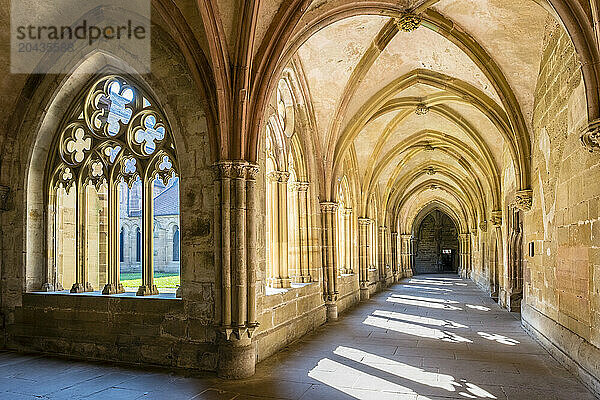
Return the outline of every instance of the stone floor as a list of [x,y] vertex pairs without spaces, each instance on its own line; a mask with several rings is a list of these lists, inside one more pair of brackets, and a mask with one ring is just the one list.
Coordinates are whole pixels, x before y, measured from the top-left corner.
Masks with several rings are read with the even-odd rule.
[[424,400],[457,399],[558,399],[581,400],[595,399],[593,395],[522,330],[517,316],[503,311],[471,282],[450,275],[430,276],[417,277],[394,286],[343,315],[338,322],[327,324],[314,333],[257,366],[257,374],[251,379],[235,382],[220,381],[213,376],[191,377],[158,370],[139,370],[102,364],[71,361],[48,357],[0,353],[0,399],[104,399],[109,400],[132,399],[237,399],[327,399],[373,399],[377,400],[398,399]]

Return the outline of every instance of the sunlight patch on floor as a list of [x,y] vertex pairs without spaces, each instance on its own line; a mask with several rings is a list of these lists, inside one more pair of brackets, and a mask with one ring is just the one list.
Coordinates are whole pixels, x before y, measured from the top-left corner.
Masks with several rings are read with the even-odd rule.
[[452,343],[474,343],[468,339],[451,332],[444,331],[437,329],[422,326],[375,316],[368,316],[363,323],[364,324],[385,329],[391,330],[396,332],[419,337],[439,340]]
[[478,305],[465,304],[466,307],[471,309],[475,309],[481,311],[490,311],[491,309],[487,307]]
[[390,382],[382,378],[368,374],[335,361],[328,358],[324,358],[319,361],[317,366],[308,372],[309,377],[360,400],[384,399],[423,400],[431,400],[428,398],[417,394],[414,390],[398,384]]
[[451,375],[427,371],[421,368],[412,366],[407,364],[382,357],[356,349],[343,346],[339,346],[334,350],[334,354],[341,356],[370,367],[401,378],[413,381],[415,383],[445,390],[449,392],[457,392],[461,395],[468,398],[487,399],[496,399],[496,397],[490,393],[476,385],[463,380],[458,381]]
[[520,343],[520,342],[514,339],[498,334],[491,334],[484,332],[477,332],[480,336],[491,341],[493,341],[498,342],[498,343],[507,345],[514,346]]
[[396,303],[414,306],[419,306],[427,308],[448,310],[457,311],[462,311],[462,309],[458,307],[451,305],[425,301],[408,299],[390,296],[386,301]]
[[376,310],[372,314],[376,316],[389,318],[422,324],[450,328],[468,328],[468,326],[449,320],[443,320],[420,316],[389,311]]
[[450,292],[452,292],[452,289],[440,288],[434,287],[422,286],[406,284],[402,286],[404,287],[414,289],[422,289],[430,291],[445,292],[445,293]]

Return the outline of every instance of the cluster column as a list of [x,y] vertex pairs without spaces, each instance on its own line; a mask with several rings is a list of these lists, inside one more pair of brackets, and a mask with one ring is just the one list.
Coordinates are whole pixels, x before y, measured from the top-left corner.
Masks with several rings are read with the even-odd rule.
[[393,278],[393,282],[398,282],[401,278],[399,271],[398,254],[398,232],[391,232],[391,263]]
[[322,259],[324,282],[324,298],[327,310],[327,320],[337,320],[338,315],[337,302],[338,291],[337,286],[337,277],[338,273],[337,269],[335,253],[336,214],[338,205],[333,202],[320,202],[322,223]]
[[215,199],[214,254],[218,272],[218,283],[217,296],[219,300],[216,306],[217,338],[219,346],[218,369],[219,376],[231,379],[242,379],[253,375],[255,371],[255,347],[252,341],[252,336],[258,324],[256,320],[256,296],[255,291],[257,266],[256,195],[255,185],[258,167],[243,161],[226,161],[215,164],[216,177],[214,187]]
[[460,275],[464,278],[468,278],[470,274],[470,261],[471,257],[470,242],[470,235],[468,233],[459,235],[460,255]]
[[384,285],[387,277],[386,264],[386,233],[387,227],[383,226],[379,226],[379,231],[379,279]]
[[358,218],[359,236],[359,272],[360,294],[361,300],[366,300],[370,298],[369,289],[368,267],[369,259],[369,228],[372,222],[369,218]]
[[401,264],[402,272],[404,276],[411,276],[412,274],[410,273],[411,269],[411,245],[412,235],[408,234],[400,235],[401,241]]

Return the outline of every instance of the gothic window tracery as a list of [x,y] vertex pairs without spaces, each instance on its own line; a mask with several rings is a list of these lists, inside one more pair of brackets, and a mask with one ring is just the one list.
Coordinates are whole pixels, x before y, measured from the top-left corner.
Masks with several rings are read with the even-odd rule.
[[138,266],[141,283],[137,295],[158,294],[154,279],[154,219],[164,206],[156,201],[171,186],[176,195],[169,198],[172,217],[179,219],[179,194],[177,161],[174,141],[167,120],[155,101],[128,78],[112,75],[96,80],[73,105],[59,132],[51,158],[49,175],[47,179],[49,198],[49,218],[52,244],[49,249],[51,268],[54,272],[56,288],[70,288],[72,293],[101,289],[106,295],[124,291],[120,278],[124,262],[134,259]]

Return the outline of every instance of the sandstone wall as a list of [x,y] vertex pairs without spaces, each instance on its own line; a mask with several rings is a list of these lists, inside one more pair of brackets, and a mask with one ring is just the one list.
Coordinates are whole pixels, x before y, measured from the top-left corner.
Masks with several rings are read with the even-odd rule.
[[549,20],[547,24],[542,61],[537,85],[532,144],[532,176],[534,195],[532,211],[525,214],[525,244],[534,242],[535,255],[527,259],[524,271],[525,299],[523,306],[523,323],[530,331],[539,336],[552,352],[578,372],[599,392],[597,382],[591,377],[600,378],[600,369],[597,362],[600,357],[600,298],[598,288],[600,276],[600,223],[598,206],[600,195],[600,156],[585,151],[579,142],[579,131],[587,122],[585,95],[576,55],[568,37],[554,21]]

